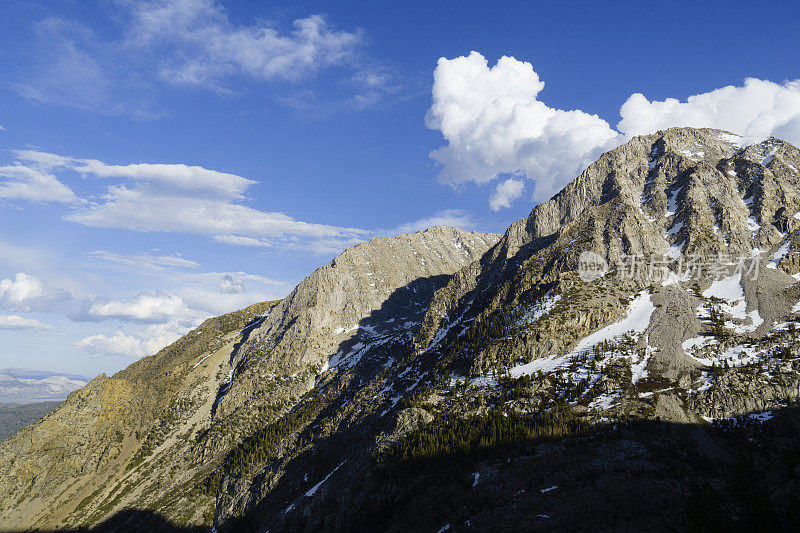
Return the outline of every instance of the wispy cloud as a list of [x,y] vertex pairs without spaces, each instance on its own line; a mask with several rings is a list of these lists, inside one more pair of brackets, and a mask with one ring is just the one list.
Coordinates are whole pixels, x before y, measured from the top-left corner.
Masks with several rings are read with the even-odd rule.
[[324,15],[312,14],[286,24],[258,19],[243,23],[234,22],[222,4],[214,0],[121,0],[113,20],[109,20],[101,34],[79,21],[50,17],[36,24],[34,42],[30,43],[31,59],[19,78],[9,84],[22,96],[37,102],[60,105],[106,114],[130,114],[147,118],[163,115],[153,95],[159,87],[191,87],[229,95],[247,90],[243,82],[272,85],[277,91],[276,102],[300,103],[297,96],[305,90],[310,102],[321,98],[321,92],[313,89],[313,80],[322,73],[328,73],[340,87],[349,87],[349,95],[335,97],[334,106],[364,107],[372,105],[397,89],[399,84],[386,68],[365,53],[366,40],[362,29],[338,29]]
[[15,200],[22,200],[37,203],[60,203],[71,204],[77,202],[77,198],[71,189],[59,181],[55,176],[39,169],[18,164],[0,166],[0,178],[6,178],[0,184],[0,198]]
[[[18,182],[0,183],[0,198],[6,189],[9,197],[31,201],[61,201],[72,204],[72,210],[64,219],[87,226],[102,228],[118,228],[144,232],[178,232],[208,236],[218,242],[242,246],[266,246],[276,249],[294,249],[327,250],[332,246],[340,249],[361,239],[370,233],[366,230],[320,224],[297,220],[283,213],[263,211],[241,204],[247,190],[257,182],[236,175],[183,164],[140,164],[112,165],[93,159],[83,159],[38,151],[15,150],[15,164],[0,168],[0,176],[3,172],[37,176],[24,183],[25,189],[13,188]],[[76,172],[87,178],[109,182],[100,199],[78,201],[74,193],[55,176],[66,171]],[[116,257],[117,262],[135,259]],[[112,256],[106,255],[99,258],[113,260]]]
[[51,326],[34,319],[26,318],[16,315],[0,315],[0,329],[11,330],[23,330],[27,329],[40,330],[48,330],[53,329]]
[[119,46],[119,40],[104,42],[89,28],[78,22],[49,17],[38,22],[34,27],[34,36],[20,55],[27,61],[16,77],[7,80],[7,84],[23,97],[37,103],[70,107],[95,113],[112,115],[127,114],[145,118],[153,118],[159,116],[152,101],[151,92],[146,89],[150,83],[135,68],[136,58],[128,57]]
[[88,257],[126,266],[133,267],[139,270],[162,271],[168,268],[197,268],[201,265],[195,261],[185,259],[179,256],[171,255],[155,255],[150,253],[124,254],[99,250],[85,253]]
[[217,87],[222,79],[231,75],[241,74],[265,81],[276,79],[296,80],[324,68],[352,61],[362,44],[363,38],[361,30],[351,32],[333,29],[322,15],[313,15],[293,21],[291,30],[284,32],[263,22],[246,25],[234,25],[219,4],[211,0],[182,0],[166,2],[129,2],[132,18],[127,29],[127,45],[148,50],[165,48],[170,51],[161,55],[160,77],[169,83]]

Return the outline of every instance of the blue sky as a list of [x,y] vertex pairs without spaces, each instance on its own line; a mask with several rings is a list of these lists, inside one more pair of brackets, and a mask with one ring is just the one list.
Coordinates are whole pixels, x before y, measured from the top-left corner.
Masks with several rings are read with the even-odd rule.
[[94,374],[114,371],[157,349],[207,317],[288,293],[297,282],[351,243],[446,222],[477,230],[499,232],[559,189],[598,155],[633,135],[675,125],[718,126],[751,137],[775,135],[800,144],[799,7],[793,2],[672,2],[667,4],[570,2],[340,2],[269,3],[201,0],[10,2],[0,7],[0,310],[0,365]]

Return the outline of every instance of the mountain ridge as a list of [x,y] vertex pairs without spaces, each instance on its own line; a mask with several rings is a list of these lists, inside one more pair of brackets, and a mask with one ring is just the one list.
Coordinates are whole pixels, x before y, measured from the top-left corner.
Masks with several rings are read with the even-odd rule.
[[[701,491],[686,480],[697,475],[715,487],[725,486],[724,472],[743,468],[736,458],[745,449],[768,479],[789,489],[797,484],[781,476],[780,459],[798,445],[793,406],[800,395],[800,373],[795,324],[800,322],[800,151],[772,137],[752,144],[721,130],[675,128],[635,138],[603,155],[560,192],[498,236],[442,227],[356,245],[305,279],[285,298],[210,320],[168,348],[110,377],[100,375],[53,413],[0,446],[0,465],[14,473],[0,483],[0,518],[19,527],[110,526],[116,513],[129,508],[125,524],[146,527],[148,513],[158,513],[175,526],[214,526],[217,531],[351,529],[368,526],[391,530],[472,523],[484,530],[498,524],[520,528],[517,497],[543,514],[535,528],[589,527],[594,515],[577,503],[601,493],[614,508],[631,510],[631,490],[648,494],[648,515],[619,525],[685,528],[709,514],[689,507],[680,517],[657,504],[656,493],[674,506]],[[557,516],[532,495],[544,476],[551,481]],[[791,501],[782,493],[767,497],[781,521],[791,520]],[[721,498],[715,504],[746,518],[747,499]],[[599,453],[619,466],[611,467],[563,450]],[[687,466],[666,451],[671,446],[692,459]],[[764,443],[763,452],[754,452],[739,435]],[[592,471],[592,492],[580,483]],[[603,269],[586,273],[587,258]],[[708,470],[693,467],[705,461],[716,466]]]
[[[0,513],[5,522],[52,527],[64,521],[80,524],[94,522],[125,501],[150,498],[133,480],[151,457],[189,465],[193,477],[176,482],[187,485],[194,497],[210,467],[203,463],[207,458],[213,465],[229,445],[230,425],[251,424],[254,417],[272,417],[258,409],[230,418],[225,411],[242,384],[239,350],[253,331],[273,314],[280,322],[279,302],[268,302],[208,321],[158,353],[140,360],[112,376],[98,375],[83,389],[72,393],[65,404],[35,425],[24,429],[0,449],[0,463],[15,465],[0,487],[7,494],[16,494],[26,482],[33,484],[26,491],[39,494],[38,502],[28,500],[25,507],[6,506]],[[362,291],[376,292],[357,272],[358,262],[371,252],[397,253],[419,257],[417,271],[440,278],[485,249],[500,236],[467,232],[459,229],[438,227],[422,232],[365,243],[347,251],[327,267],[321,267],[284,300],[290,303],[305,289],[310,289],[300,298],[325,299],[324,285],[317,282],[320,276],[344,276],[343,283],[355,283]],[[291,408],[296,401],[290,398],[305,393],[322,363],[314,361],[304,377],[288,371],[276,379],[275,417]],[[57,466],[48,463],[52,451],[39,456],[34,450],[47,450],[51,438],[76,431],[80,432],[56,446],[61,456],[73,458]],[[402,270],[395,269],[393,278],[385,274],[383,292],[397,285],[405,285],[409,264]],[[189,509],[189,519],[202,520],[207,508]],[[301,342],[308,329],[296,335],[281,335],[291,342]],[[179,497],[169,503],[180,514],[183,499]],[[346,319],[364,312],[355,308]],[[67,485],[59,495],[59,479]],[[197,442],[185,440],[186,430]],[[172,453],[172,445],[180,446],[180,453]],[[28,460],[21,470],[21,458]],[[100,485],[93,493],[88,487]],[[114,485],[104,490],[103,483]]]

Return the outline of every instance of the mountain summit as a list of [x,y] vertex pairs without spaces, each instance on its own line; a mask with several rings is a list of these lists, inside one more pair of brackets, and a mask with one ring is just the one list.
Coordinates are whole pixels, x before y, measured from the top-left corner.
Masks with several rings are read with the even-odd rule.
[[[500,236],[445,227],[359,244],[307,277],[288,297],[210,320],[169,347],[111,377],[98,376],[55,411],[0,446],[0,520],[14,528],[96,527],[121,530],[201,526],[223,531],[509,529],[701,529],[708,524],[736,527],[792,523],[797,483],[784,464],[796,453],[799,416],[792,408],[800,393],[796,325],[800,317],[800,151],[779,139],[745,139],[720,130],[676,128],[636,138],[600,157],[570,184]],[[597,508],[614,510],[598,518]]]

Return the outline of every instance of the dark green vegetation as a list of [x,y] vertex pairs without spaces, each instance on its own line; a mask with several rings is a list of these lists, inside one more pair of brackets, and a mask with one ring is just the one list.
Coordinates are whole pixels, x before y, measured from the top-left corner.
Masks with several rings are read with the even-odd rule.
[[63,402],[58,401],[25,404],[0,403],[0,441],[5,440],[17,433],[21,428],[34,422],[54,409]]
[[456,415],[440,414],[430,423],[398,440],[387,455],[387,468],[395,467],[395,473],[407,475],[430,469],[456,471],[462,466],[496,455],[499,451],[533,441],[587,435],[596,431],[597,427],[576,416],[570,408],[563,406],[527,416],[496,410],[484,416],[475,415],[463,418]]
[[[800,488],[800,412],[791,407],[776,412],[774,419],[759,423],[743,416],[736,431],[723,425],[710,427],[644,420],[587,427],[574,421],[567,408],[548,417],[506,417],[495,413],[458,420],[440,417],[400,439],[366,475],[340,479],[347,487],[346,491],[331,490],[317,499],[307,514],[274,512],[283,518],[273,524],[278,531],[373,531],[435,531],[449,523],[455,531],[561,531],[565,530],[620,531],[796,531],[800,521],[797,493]],[[525,427],[516,430],[513,421]]]

